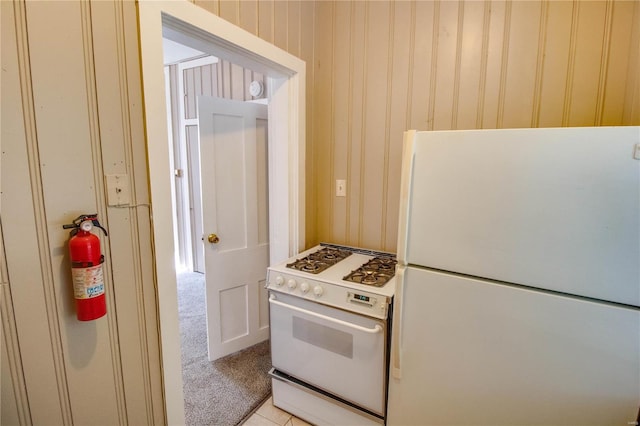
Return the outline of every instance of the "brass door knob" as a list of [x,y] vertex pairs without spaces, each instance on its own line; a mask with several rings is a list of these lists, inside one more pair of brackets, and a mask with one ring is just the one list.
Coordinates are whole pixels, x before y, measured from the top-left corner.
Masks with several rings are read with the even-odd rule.
[[213,244],[217,244],[220,241],[218,236],[215,234],[213,233],[208,235],[208,241]]

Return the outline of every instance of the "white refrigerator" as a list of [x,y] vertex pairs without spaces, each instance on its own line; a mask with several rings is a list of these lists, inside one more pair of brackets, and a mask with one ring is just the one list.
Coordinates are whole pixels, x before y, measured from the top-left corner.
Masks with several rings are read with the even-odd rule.
[[406,132],[404,143],[398,255],[397,289],[394,304],[387,425],[635,425],[640,407],[640,127],[601,127],[591,128],[519,129],[458,131]]

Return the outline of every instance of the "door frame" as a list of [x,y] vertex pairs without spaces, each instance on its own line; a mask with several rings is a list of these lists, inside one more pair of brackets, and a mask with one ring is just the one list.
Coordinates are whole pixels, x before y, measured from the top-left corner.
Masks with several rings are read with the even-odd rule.
[[174,244],[171,190],[170,145],[168,136],[162,46],[162,36],[261,73],[267,76],[271,96],[269,104],[269,223],[271,264],[288,258],[304,248],[305,166],[305,65],[304,61],[187,1],[160,2],[155,0],[138,0],[138,13],[146,139],[150,185],[154,259],[157,288],[157,307],[159,314],[163,383],[167,424],[185,424],[177,299],[176,273],[174,263]]

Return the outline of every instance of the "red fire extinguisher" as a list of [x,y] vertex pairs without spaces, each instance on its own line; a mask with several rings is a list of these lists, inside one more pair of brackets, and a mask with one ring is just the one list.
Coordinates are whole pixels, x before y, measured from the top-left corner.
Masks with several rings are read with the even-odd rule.
[[81,215],[71,224],[63,225],[63,229],[71,229],[69,244],[69,248],[72,270],[72,276],[78,321],[88,321],[98,319],[106,314],[106,300],[102,265],[104,261],[104,257],[101,253],[99,237],[90,232],[94,226],[102,230],[107,237],[107,231],[98,223],[97,214]]

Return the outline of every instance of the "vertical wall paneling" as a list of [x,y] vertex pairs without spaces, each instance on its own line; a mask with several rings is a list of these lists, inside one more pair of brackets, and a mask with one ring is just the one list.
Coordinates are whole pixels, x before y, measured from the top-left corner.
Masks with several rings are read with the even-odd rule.
[[[286,25],[287,29],[287,51],[292,54],[298,57],[301,57],[301,1],[287,1],[287,21]],[[309,31],[309,28],[305,28],[304,31]]]
[[220,3],[225,0],[190,0],[195,4],[200,7],[218,16],[221,16],[220,11],[221,8]]
[[[640,21],[640,16],[634,16],[634,8],[639,9],[638,2],[617,2],[612,4],[611,23],[607,26],[610,33],[609,40],[608,61],[605,80],[602,89],[603,93],[602,100],[603,104],[599,118],[599,124],[609,126],[623,124],[623,112],[626,106],[616,100],[624,98],[626,93],[633,95],[634,89],[627,90],[626,79],[638,80],[637,73],[628,73],[628,65],[629,59],[634,57],[633,52],[633,34],[634,18],[636,23]],[[635,43],[635,51],[639,51],[640,47]]]
[[288,52],[288,25],[286,25],[288,22],[288,1],[280,1],[274,1],[273,18],[274,25],[273,26],[274,37],[273,44]]
[[351,8],[350,12],[351,20],[350,25],[351,29],[349,43],[351,44],[349,84],[350,122],[349,128],[348,153],[349,160],[346,174],[347,184],[347,215],[346,219],[347,243],[353,246],[360,246],[360,220],[362,216],[361,203],[362,186],[361,173],[363,165],[362,160],[362,152],[364,144],[364,108],[366,101],[366,73],[367,41],[365,36],[367,23],[367,5],[363,2],[351,2]]
[[233,100],[244,101],[245,99],[245,92],[244,69],[237,65],[231,63],[229,77],[231,85],[231,94],[230,98]]
[[461,129],[476,129],[479,99],[481,99],[481,75],[483,67],[482,60],[486,39],[484,35],[485,27],[485,17],[489,17],[485,12],[485,6],[484,2],[467,1],[459,12],[457,74],[457,80],[454,98],[455,102],[452,128]]
[[640,6],[639,2],[634,2],[632,23],[634,22],[631,32],[631,41],[629,51],[629,60],[627,76],[627,89],[624,103],[623,124],[627,125],[635,123],[640,123],[640,35],[640,25],[636,25],[640,20]]
[[441,1],[437,0],[434,3],[434,7],[432,16],[431,53],[429,65],[430,66],[429,79],[428,99],[427,122],[427,128],[424,130],[433,130],[436,105],[436,93],[438,74],[438,70],[437,66],[438,62],[438,55],[440,31]]
[[408,118],[408,108],[411,102],[410,97],[410,71],[414,48],[414,40],[412,36],[415,22],[412,17],[415,12],[415,3],[407,2],[397,2],[393,4],[392,46],[390,78],[390,93],[388,105],[388,111],[387,160],[384,168],[389,172],[385,173],[386,183],[384,206],[384,229],[382,245],[383,250],[394,251],[397,241],[397,226],[399,202],[400,173],[403,133],[407,128]]
[[[338,6],[340,13],[315,15],[315,63],[331,55],[325,51],[331,20],[336,29],[332,40],[334,63],[332,100],[328,100],[325,76],[317,73],[312,80],[313,123],[312,142],[318,205],[316,209],[319,239],[341,240],[344,231],[347,244],[393,249],[394,205],[397,195],[394,181],[399,173],[395,168],[393,136],[398,126],[420,130],[575,125],[593,125],[595,115],[602,115],[602,121],[623,122],[624,111],[632,116],[635,77],[627,77],[628,70],[637,68],[638,52],[628,43],[637,43],[637,19],[629,18],[639,8],[635,2],[607,1],[585,2],[552,2],[487,0],[460,2],[423,1],[413,2],[349,2]],[[328,210],[336,179],[344,167],[343,150],[345,128],[348,147],[346,161],[348,192],[344,211],[340,199],[333,197],[333,203]],[[349,69],[349,100],[340,99],[345,68]],[[316,128],[333,122],[334,138],[328,146],[325,130]],[[404,90],[406,94],[405,125],[398,125],[404,112],[397,97]],[[341,63],[347,44],[351,52],[348,64]],[[399,43],[394,40],[408,27],[409,35]],[[399,79],[397,72],[407,66],[406,79]],[[316,10],[327,9],[327,2],[317,2]],[[351,17],[348,29],[341,29],[345,25],[347,10]],[[347,123],[342,123],[346,101]],[[587,34],[584,28],[595,27],[595,32]],[[625,19],[617,10],[626,10]],[[379,10],[386,8],[384,20]]]
[[603,61],[603,43],[607,2],[580,2],[580,11],[577,32],[577,42],[575,46],[575,59],[573,81],[571,95],[571,108],[568,119],[568,126],[595,126],[598,98],[598,85],[600,81],[601,62]]
[[239,21],[240,1],[219,0],[219,16],[229,22],[235,25],[239,25]]
[[[12,178],[3,182],[3,241],[13,247],[7,255],[7,270],[13,284],[11,298],[15,321],[14,348],[9,352],[25,377],[13,376],[18,421],[25,424],[127,424],[164,423],[156,311],[145,306],[155,307],[148,204],[143,202],[140,210],[107,211],[103,174],[114,172],[128,175],[133,201],[147,189],[146,151],[142,129],[141,94],[139,75],[136,4],[117,2],[3,2],[2,31],[3,83],[3,177],[7,172]],[[67,248],[68,232],[61,228],[80,213],[97,212],[111,235],[102,239],[106,262],[104,268],[108,315],[93,322],[78,322],[75,313]],[[7,323],[8,306],[3,308],[3,331]],[[118,328],[119,320],[128,327]]]
[[[350,90],[351,60],[352,46],[350,42],[351,38],[351,4],[347,2],[336,2],[334,10],[335,32],[333,51],[333,110],[333,148],[331,152],[332,172],[330,178],[334,183],[336,179],[347,179],[349,152],[349,140],[351,116]],[[333,232],[332,241],[339,243],[346,243],[347,209],[347,198],[337,196],[331,193],[332,209],[331,228]],[[347,180],[347,194],[350,192],[348,188],[349,182]]]
[[[183,75],[184,93],[186,94],[191,93],[195,93],[195,87],[194,78],[195,68],[190,68],[183,71]],[[183,100],[184,104],[185,118],[189,119],[196,118],[196,108],[195,103],[196,101],[194,97],[184,96]]]
[[[33,125],[33,114],[26,54],[26,29],[23,3],[0,2],[0,17],[1,41],[0,52],[2,75],[0,86],[2,105],[0,113],[2,147],[1,170],[2,191],[0,195],[2,207],[2,236],[0,243],[2,250],[2,277],[0,291],[0,317],[2,332],[0,372],[1,376],[1,395],[0,424],[29,424],[33,422],[30,411],[26,383],[28,378],[33,382],[42,373],[41,384],[55,390],[55,375],[51,373],[53,366],[53,359],[44,359],[41,364],[31,365],[42,355],[51,356],[51,348],[46,346],[38,353],[21,355],[21,348],[37,349],[38,339],[48,339],[48,330],[44,296],[36,291],[42,282],[42,271],[35,265],[38,255],[37,238],[33,224],[37,215],[33,211],[33,193],[26,142]],[[51,419],[61,422],[60,407],[54,390],[46,401],[47,392],[43,390],[32,395],[32,403],[46,402],[52,410]],[[27,329],[18,326],[17,320],[30,317],[38,322],[28,324]],[[14,303],[32,301],[27,309]],[[9,263],[18,268],[9,274]],[[19,331],[23,331],[22,342],[18,340]],[[25,370],[25,364],[38,371]],[[8,185],[10,181],[17,182],[16,186]],[[12,250],[6,250],[6,245],[11,245]],[[27,312],[35,308],[39,311]],[[12,292],[12,285],[17,287]]]
[[542,2],[539,25],[538,42],[538,47],[537,51],[535,79],[533,98],[533,102],[530,127],[539,127],[540,113],[540,104],[545,57],[547,28],[548,22],[548,14],[549,2]]
[[487,80],[487,73],[489,50],[491,16],[491,2],[488,0],[484,0],[483,5],[482,43],[481,50],[480,62],[478,96],[476,110],[476,120],[474,128],[483,128],[485,98],[486,94]]
[[258,3],[258,31],[257,35],[261,38],[269,42],[273,43],[274,39],[274,27],[273,16],[274,0],[260,0]]
[[507,70],[509,58],[508,57],[510,41],[511,20],[512,8],[512,4],[510,1],[506,3],[504,14],[504,22],[502,40],[502,49],[500,61],[499,85],[497,105],[498,105],[496,120],[496,128],[500,128],[503,127],[504,112],[505,106],[506,81],[507,77]]
[[388,12],[389,39],[387,51],[386,76],[386,99],[387,97],[385,116],[385,124],[384,145],[382,167],[383,172],[382,177],[381,224],[381,235],[379,245],[385,248],[387,233],[387,221],[389,186],[388,177],[390,154],[391,122],[391,113],[393,94],[393,69],[394,47],[395,9],[395,3],[390,2]]
[[609,57],[611,45],[611,36],[614,2],[607,2],[605,6],[604,27],[604,33],[602,43],[602,51],[600,63],[599,78],[598,85],[596,109],[594,124],[598,126],[602,124],[604,109],[604,97],[606,86],[609,61]]
[[460,1],[458,9],[458,17],[456,29],[456,36],[455,59],[454,74],[453,76],[454,80],[452,98],[452,104],[451,111],[452,109],[450,129],[458,129],[457,123],[459,111],[460,93],[460,81],[463,44],[464,25],[465,7],[465,1]]
[[[193,89],[195,93],[203,93],[202,76],[202,67],[198,67],[193,69],[194,72],[193,77]],[[192,100],[194,108],[193,114],[193,118],[197,118],[197,102],[195,98]],[[230,76],[231,79],[231,73]]]
[[[68,233],[60,226],[81,213],[96,212],[105,220],[103,176],[100,158],[100,144],[96,100],[89,4],[84,2],[44,3],[27,2],[27,9],[29,32],[29,46],[36,112],[36,122],[47,223],[58,224],[47,228],[52,265],[69,265],[66,254]],[[53,271],[56,305],[65,362],[64,369],[68,385],[68,395],[74,422],[85,423],[97,418],[117,423],[126,421],[121,410],[121,372],[116,369],[119,361],[113,359],[115,317],[111,315],[88,324],[79,323],[75,318],[69,268],[55,267]],[[113,307],[113,291],[108,264],[105,271],[105,289],[109,306]],[[103,372],[101,376],[103,386],[94,387],[90,393],[86,389],[96,370]],[[74,166],[69,168],[65,144],[74,152]],[[74,191],[62,192],[57,189],[66,184],[74,186]],[[67,54],[62,56],[53,46],[63,46]],[[108,254],[108,242],[103,238],[106,250]],[[92,404],[96,399],[101,401],[101,405]]]
[[214,84],[215,80],[213,80],[212,71],[214,65],[210,64],[211,65],[205,65],[201,67],[201,90],[203,95],[209,96],[213,96],[213,90],[212,88]]
[[[221,92],[223,98],[228,99],[232,99],[233,94],[232,89],[233,89],[232,82],[232,64],[227,61],[221,61],[219,64],[219,68],[220,72],[222,89]],[[194,93],[198,93],[195,88],[194,86]]]
[[317,224],[319,233],[329,240],[333,235],[331,228],[331,219],[332,191],[330,153],[333,144],[332,138],[332,112],[333,104],[332,100],[333,38],[333,2],[321,2],[316,4],[316,21],[318,33],[322,34],[322,38],[316,38],[314,47],[315,53],[315,61],[313,65],[315,69],[314,84],[314,113],[312,118],[314,129],[313,139],[314,143],[312,147],[316,164],[318,224]]
[[385,149],[389,91],[388,76],[388,67],[390,43],[390,2],[369,2],[367,6],[367,42],[366,46],[367,54],[365,65],[366,69],[366,82],[367,100],[364,110],[364,130],[363,161],[361,171],[361,192],[360,245],[367,247],[380,247],[382,239],[382,211],[384,192],[385,175],[384,165],[386,153]]
[[258,0],[243,0],[245,1],[240,1],[238,5],[239,9],[239,26],[252,34],[257,35],[258,23]]
[[581,2],[573,1],[572,4],[571,27],[567,71],[565,84],[562,126],[569,126],[570,118],[574,76],[576,68],[575,67],[576,49],[578,38],[578,27]]
[[453,109],[454,101],[454,88],[456,81],[456,66],[459,10],[464,7],[464,3],[444,1],[440,3],[437,29],[438,29],[436,63],[431,65],[437,68],[433,98],[433,130],[451,129],[452,119],[454,113]]
[[510,14],[510,4],[503,1],[490,1],[490,9],[489,28],[487,58],[487,64],[484,79],[485,90],[482,102],[482,117],[481,128],[497,128],[499,119],[503,107],[503,80],[506,73],[506,50],[508,45],[505,41],[508,36],[508,28],[509,19],[507,15]]
[[18,339],[9,281],[3,281],[0,290],[0,319],[1,323],[0,332],[0,363],[1,393],[0,420],[1,424],[31,424],[28,399],[20,354],[20,348]]
[[434,53],[437,47],[433,37],[437,37],[437,30],[432,26],[436,22],[437,10],[433,10],[440,3],[434,2],[414,2],[415,10],[411,25],[414,29],[414,48],[412,53],[413,63],[409,88],[411,92],[410,117],[407,129],[427,130],[433,127],[431,119],[433,112],[431,103],[435,77],[433,73]]
[[[2,278],[3,401],[8,394],[13,401],[2,406],[2,424],[10,417],[26,424],[78,424],[87,422],[146,424],[165,424],[148,197],[148,173],[142,113],[136,2],[2,2],[2,224],[8,279]],[[409,129],[533,126],[640,125],[640,4],[636,1],[517,2],[496,0],[457,2],[424,1],[406,2],[227,0],[193,0],[195,4],[304,59],[307,63],[307,141],[306,223],[307,247],[323,239],[394,251],[398,170],[396,133]],[[88,210],[98,211],[113,235],[104,240],[107,260],[108,317],[85,325],[75,320],[63,223]],[[232,97],[232,86],[213,74],[231,76],[230,63],[191,72],[190,88]],[[129,174],[133,204],[125,209],[105,206],[103,174]],[[348,179],[347,198],[335,198],[335,178]],[[243,70],[242,84],[262,76]],[[94,387],[96,371],[101,385]]]
[[557,127],[562,126],[565,106],[565,90],[570,66],[572,33],[572,23],[574,19],[574,5],[570,2],[549,2],[546,6],[547,17],[546,22],[545,43],[543,47],[544,63],[542,72],[538,99],[539,103],[536,118],[538,127]]
[[[146,422],[152,424],[166,424],[161,368],[160,345],[159,340],[155,272],[153,258],[147,155],[142,105],[142,89],[140,79],[140,56],[138,40],[137,4],[131,2],[116,2],[117,10],[123,15],[121,32],[116,32],[123,38],[124,54],[124,64],[120,65],[126,73],[126,82],[121,77],[120,82],[126,83],[126,101],[128,105],[127,113],[124,119],[126,132],[131,143],[128,147],[130,154],[129,170],[132,181],[131,192],[133,209],[130,210],[133,226],[128,229],[132,232],[131,241],[141,262],[134,264],[134,275],[141,284],[137,294],[140,305],[136,313],[140,322],[139,327],[144,328],[146,332],[140,332],[141,340],[139,349],[133,345],[130,353],[132,358],[138,349],[142,351],[140,363],[142,371],[137,377],[144,382],[136,386],[144,386],[144,403],[136,392],[139,388],[133,387],[125,381],[129,418],[137,419],[142,411],[149,413]],[[115,285],[128,285],[129,281],[119,282]]]
[[502,127],[512,128],[521,127],[530,127],[536,78],[536,66],[538,55],[538,43],[539,39],[541,2],[514,2],[512,5],[508,47],[508,56],[504,92],[504,108],[501,115]]
[[[17,66],[20,82],[20,98],[14,98],[15,111],[24,115],[13,122],[3,121],[3,125],[25,123],[9,140],[3,138],[3,157],[11,161],[3,161],[2,171],[9,174],[14,182],[20,182],[21,189],[17,192],[15,186],[3,183],[3,228],[6,244],[14,247],[7,255],[8,268],[12,283],[12,294],[26,385],[29,392],[30,416],[33,423],[72,423],[68,381],[64,373],[63,345],[57,311],[52,263],[47,228],[47,223],[36,117],[36,112],[40,107],[36,101],[32,64],[33,60],[32,43],[27,17],[32,20],[26,3],[14,2]],[[4,223],[11,223],[12,227],[4,227]],[[3,115],[7,108],[2,108]],[[3,101],[6,94],[3,90]]]
[[[106,212],[106,194],[102,153],[102,139],[98,109],[98,97],[96,63],[96,52],[94,48],[94,43],[99,43],[101,32],[94,37],[92,21],[92,6],[90,2],[80,2],[84,64],[84,78],[86,82],[86,98],[91,149],[95,203],[95,209],[105,226],[109,227],[109,217]],[[108,340],[104,339],[108,346],[111,356],[111,363],[114,384],[113,395],[115,408],[109,415],[120,423],[127,423],[127,418],[121,354],[119,350],[120,345],[117,321],[117,315],[107,315],[105,319],[107,323]],[[113,260],[111,256],[111,241],[101,236],[102,242],[102,250],[105,256],[105,264],[103,268],[107,304],[115,313],[116,301],[113,277]],[[81,408],[74,408],[74,414],[79,420],[84,418],[91,419],[91,409],[81,404]],[[116,42],[116,52],[123,56],[122,44]],[[107,12],[113,25],[116,14],[112,10]],[[80,342],[75,340],[76,334],[70,334],[70,340],[74,345]],[[98,19],[102,26],[105,20]],[[77,361],[72,355],[71,362]],[[116,71],[115,75],[120,76],[120,72]],[[118,89],[115,93],[123,94]],[[120,25],[119,31],[120,35],[122,30]],[[135,291],[132,295],[135,301]],[[86,379],[80,375],[82,381]]]
[[[114,364],[118,386],[122,388],[118,396],[121,416],[128,423],[142,424],[155,421],[154,401],[159,399],[158,387],[154,391],[151,381],[149,341],[154,339],[155,333],[148,334],[143,297],[145,284],[143,269],[145,262],[144,249],[145,243],[138,239],[144,224],[148,222],[149,209],[146,196],[138,203],[135,160],[129,76],[127,66],[127,50],[125,34],[125,3],[94,1],[91,5],[93,44],[93,55],[98,117],[101,146],[101,162],[104,174],[123,174],[127,176],[131,190],[131,206],[116,206],[107,208],[107,217],[102,219],[113,231],[105,242],[104,251],[108,251],[111,267],[108,272],[112,275],[111,312],[117,313],[118,321],[129,325],[110,338],[119,342],[113,345],[113,358],[119,361]],[[138,210],[142,211],[142,218],[138,217]],[[112,320],[117,315],[109,315]],[[114,324],[112,331],[118,330]]]
[[314,48],[315,20],[315,2],[300,1],[300,17],[297,25],[299,29],[300,41],[299,39],[300,58],[306,62],[306,72],[305,97],[308,101],[305,110],[306,135],[305,166],[307,171],[305,183],[306,192],[305,197],[306,217],[305,224],[305,234],[308,246],[317,244],[318,238],[317,218],[318,214],[316,190],[316,166],[313,148],[314,114],[314,104],[313,100],[315,69]]

